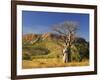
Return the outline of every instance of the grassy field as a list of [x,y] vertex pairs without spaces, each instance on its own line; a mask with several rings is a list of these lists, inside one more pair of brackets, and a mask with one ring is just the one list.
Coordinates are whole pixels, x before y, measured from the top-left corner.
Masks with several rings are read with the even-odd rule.
[[[81,62],[77,61],[72,60],[74,61],[70,62],[71,63],[63,63],[62,56],[63,56],[62,52],[63,48],[56,42],[58,41],[62,44],[63,43],[58,40],[47,39],[46,40],[38,39],[38,41],[33,44],[27,43],[29,44],[24,44],[23,42],[23,52],[22,57],[23,55],[22,67],[23,69],[38,68],[42,68],[57,67],[70,67],[74,66],[72,67],[77,66],[88,66],[89,64],[89,59],[82,59],[82,60]],[[77,54],[75,54],[73,55],[77,57]],[[84,49],[82,48],[82,50],[86,50]]]
[[33,59],[32,61],[24,60],[23,59],[22,67],[23,69],[36,68],[43,68],[56,67],[71,67],[74,66],[72,67],[79,66],[88,66],[89,65],[89,61],[88,60],[84,60],[81,62],[71,61],[73,62],[67,63],[63,63],[62,59],[52,58],[54,59]]

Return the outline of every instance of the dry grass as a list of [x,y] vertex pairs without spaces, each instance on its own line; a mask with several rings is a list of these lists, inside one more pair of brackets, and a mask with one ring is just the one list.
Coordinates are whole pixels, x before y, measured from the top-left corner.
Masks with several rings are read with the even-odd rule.
[[22,68],[24,69],[37,68],[44,68],[57,67],[66,67],[79,66],[88,66],[89,65],[89,61],[87,60],[83,60],[82,62],[78,62],[74,61],[69,63],[63,63],[62,59],[52,58],[54,59],[50,58],[52,59],[33,59],[32,61],[24,60],[23,59]]

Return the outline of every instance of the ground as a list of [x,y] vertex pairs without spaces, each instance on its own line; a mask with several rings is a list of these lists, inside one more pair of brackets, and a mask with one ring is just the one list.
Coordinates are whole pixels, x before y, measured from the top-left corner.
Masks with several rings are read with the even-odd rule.
[[78,62],[74,61],[67,63],[63,63],[62,59],[52,58],[54,59],[34,59],[30,61],[31,60],[23,60],[22,67],[23,69],[34,68],[42,68],[46,67],[44,68],[55,67],[69,67],[74,66],[72,67],[79,66],[88,66],[89,65],[89,61],[87,60],[83,60],[82,62]]

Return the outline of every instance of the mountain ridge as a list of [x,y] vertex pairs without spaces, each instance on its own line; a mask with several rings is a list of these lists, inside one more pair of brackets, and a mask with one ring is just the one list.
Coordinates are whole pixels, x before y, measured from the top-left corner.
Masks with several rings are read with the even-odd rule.
[[[24,34],[23,36],[23,40],[26,41],[31,41],[35,39],[40,38],[43,40],[47,39],[50,40],[54,39],[59,40],[64,39],[65,36],[64,36],[57,34],[51,33],[47,32],[49,33],[37,34]],[[77,42],[83,42],[88,43],[84,38],[80,37],[76,37],[75,40]]]

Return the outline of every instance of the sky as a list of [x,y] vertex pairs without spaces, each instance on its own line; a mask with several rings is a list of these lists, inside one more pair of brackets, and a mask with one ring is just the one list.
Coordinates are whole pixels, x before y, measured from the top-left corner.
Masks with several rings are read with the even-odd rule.
[[89,14],[77,13],[69,13],[53,12],[47,12],[31,11],[22,11],[22,26],[23,34],[31,34],[29,33],[40,34],[50,32],[52,31],[52,25],[58,24],[63,22],[66,21],[73,21],[78,22],[80,26],[78,31],[77,34],[79,36],[85,38],[88,42],[89,40]]

